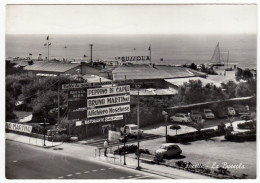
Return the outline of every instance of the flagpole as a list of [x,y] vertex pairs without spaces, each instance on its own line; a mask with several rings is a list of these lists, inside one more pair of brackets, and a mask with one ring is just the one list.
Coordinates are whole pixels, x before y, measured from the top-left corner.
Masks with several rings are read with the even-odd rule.
[[151,64],[151,44],[150,46],[150,50],[149,48],[150,54],[150,66]]
[[47,44],[48,50],[48,63],[49,61],[49,34],[48,36],[48,40],[47,38],[48,42]]

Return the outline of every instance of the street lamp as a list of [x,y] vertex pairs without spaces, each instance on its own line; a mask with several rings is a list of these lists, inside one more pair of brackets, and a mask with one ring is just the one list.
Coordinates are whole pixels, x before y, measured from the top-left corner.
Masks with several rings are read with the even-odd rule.
[[167,123],[168,113],[166,111],[162,111],[162,115],[163,115],[165,119],[166,131],[166,144],[168,142],[167,139]]
[[137,102],[137,118],[138,132],[137,136],[138,146],[137,151],[138,165],[136,168],[137,170],[141,170],[140,163],[140,158],[139,143],[139,133],[140,135],[139,128],[139,89],[141,86],[140,85],[136,85],[137,91],[138,89]]

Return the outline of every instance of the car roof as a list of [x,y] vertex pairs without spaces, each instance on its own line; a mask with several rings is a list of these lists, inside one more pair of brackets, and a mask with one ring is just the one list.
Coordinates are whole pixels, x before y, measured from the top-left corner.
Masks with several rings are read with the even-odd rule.
[[124,126],[134,127],[132,126],[138,126],[135,124],[128,124]]
[[166,146],[176,145],[177,146],[176,144],[172,143],[166,143],[161,145]]
[[188,115],[184,113],[176,113],[175,115],[179,114],[180,115]]

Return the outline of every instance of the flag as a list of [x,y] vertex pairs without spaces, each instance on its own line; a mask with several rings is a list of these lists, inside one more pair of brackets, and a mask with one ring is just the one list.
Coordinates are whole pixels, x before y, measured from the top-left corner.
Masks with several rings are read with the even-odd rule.
[[45,43],[44,46],[47,46],[47,43]]
[[151,50],[151,44],[148,49],[150,52]]
[[160,58],[160,61],[163,61],[163,58]]
[[29,52],[29,56],[32,56],[31,52],[30,54]]
[[49,47],[51,44],[52,43],[49,43]]
[[49,34],[47,37],[47,40],[49,40]]

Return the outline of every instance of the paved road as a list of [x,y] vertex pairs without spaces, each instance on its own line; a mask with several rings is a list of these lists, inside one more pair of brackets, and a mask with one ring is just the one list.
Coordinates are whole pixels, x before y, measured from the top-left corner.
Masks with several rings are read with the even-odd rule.
[[163,178],[158,176],[139,171],[126,168],[119,166],[106,164],[106,163],[95,162],[90,160],[82,160],[69,156],[62,155],[58,153],[53,152],[53,149],[45,149],[7,140],[6,143],[6,178],[9,179],[154,179]]

